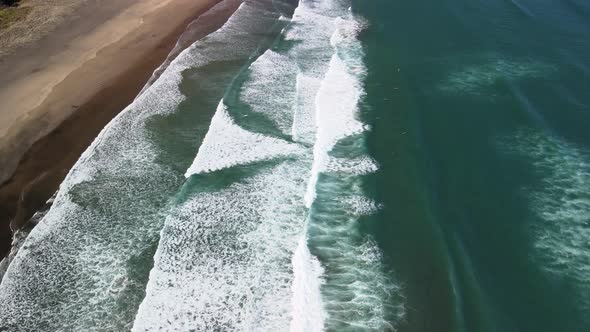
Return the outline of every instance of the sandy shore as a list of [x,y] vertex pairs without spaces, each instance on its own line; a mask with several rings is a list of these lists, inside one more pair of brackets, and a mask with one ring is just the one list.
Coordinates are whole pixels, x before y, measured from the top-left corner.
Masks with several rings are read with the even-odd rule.
[[[193,41],[212,31],[226,19],[207,21],[207,27],[198,28],[184,42],[177,45],[176,41],[194,19],[215,4],[218,0],[86,0],[80,5],[66,8],[44,37],[20,40],[18,46],[0,56],[0,159],[0,255],[8,251],[11,235],[10,228],[17,229],[53,194],[69,169],[106,123],[131,102],[159,66],[165,61],[172,50],[177,54],[180,48],[190,45]],[[230,16],[228,11],[219,16]]]

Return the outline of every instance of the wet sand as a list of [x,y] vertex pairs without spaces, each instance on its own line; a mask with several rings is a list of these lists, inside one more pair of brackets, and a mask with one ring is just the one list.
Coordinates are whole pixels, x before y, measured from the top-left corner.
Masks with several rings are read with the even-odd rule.
[[[10,247],[12,232],[20,227],[52,196],[71,167],[104,126],[136,97],[157,68],[163,63],[167,63],[185,47],[220,26],[235,8],[224,8],[217,14],[203,16],[202,24],[195,24],[194,19],[214,5],[216,0],[134,0],[112,1],[88,0],[65,19],[47,36],[16,49],[13,53],[0,58],[0,131],[0,237],[0,255],[4,255]],[[192,21],[189,31],[178,44],[179,37]]]

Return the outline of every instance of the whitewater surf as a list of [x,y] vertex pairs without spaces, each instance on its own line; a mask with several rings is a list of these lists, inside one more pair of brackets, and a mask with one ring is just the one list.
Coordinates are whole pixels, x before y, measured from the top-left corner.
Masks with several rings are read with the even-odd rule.
[[229,330],[256,331],[391,330],[404,313],[401,290],[381,262],[381,253],[373,239],[361,230],[360,220],[378,211],[380,205],[365,195],[362,179],[379,168],[366,152],[364,138],[369,128],[362,121],[358,106],[364,94],[364,55],[358,36],[367,23],[350,12],[348,3],[337,1],[301,1],[294,10],[287,4],[260,0],[243,2],[223,27],[184,50],[150,87],[106,127],[69,173],[50,211],[29,236],[0,285],[0,299],[6,308],[0,315],[3,327],[16,330],[121,330],[146,331]]

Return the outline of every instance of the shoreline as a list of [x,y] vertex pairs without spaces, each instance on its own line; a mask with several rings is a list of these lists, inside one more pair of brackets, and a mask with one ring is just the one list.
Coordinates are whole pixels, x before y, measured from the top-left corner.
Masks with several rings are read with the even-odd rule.
[[[140,23],[122,36],[115,36],[116,40],[96,51],[94,55],[66,75],[63,79],[53,86],[50,92],[31,113],[23,112],[25,120],[19,134],[11,137],[0,130],[0,168],[4,173],[8,170],[6,161],[15,163],[15,170],[0,187],[0,255],[4,256],[10,251],[13,232],[25,225],[35,212],[42,208],[50,197],[55,193],[66,174],[82,153],[106,124],[135,99],[146,84],[152,82],[171,59],[191,44],[221,26],[235,9],[213,0],[194,1],[190,0],[170,0],[141,15],[136,15],[142,5],[154,4],[154,0],[134,0],[140,7],[129,6],[123,11],[132,19],[140,18]],[[202,15],[211,9],[221,7],[210,15]],[[175,24],[170,24],[172,18],[176,19]]]

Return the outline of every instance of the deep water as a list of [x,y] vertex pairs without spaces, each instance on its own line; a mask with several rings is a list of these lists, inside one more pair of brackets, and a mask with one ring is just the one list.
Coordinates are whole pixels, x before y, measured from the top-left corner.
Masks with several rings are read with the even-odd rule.
[[353,12],[370,22],[361,38],[366,54],[368,73],[365,83],[364,117],[373,127],[368,140],[369,151],[379,164],[379,170],[367,184],[383,207],[367,232],[375,235],[386,260],[404,288],[407,312],[401,331],[588,331],[590,325],[590,147],[590,4],[581,0],[547,1],[521,0],[502,0],[382,1],[353,1]]

